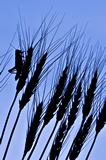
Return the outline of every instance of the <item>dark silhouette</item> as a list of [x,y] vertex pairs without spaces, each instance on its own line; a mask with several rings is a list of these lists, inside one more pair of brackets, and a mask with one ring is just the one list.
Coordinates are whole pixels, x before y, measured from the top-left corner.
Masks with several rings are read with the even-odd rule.
[[[23,150],[22,160],[24,160],[27,154],[29,154],[26,160],[31,160],[31,156],[36,149],[38,142],[41,136],[41,134],[51,121],[54,118],[55,123],[46,143],[43,150],[40,154],[39,160],[41,160],[45,153],[51,139],[54,135],[54,139],[48,154],[47,156],[47,160],[58,160],[60,156],[64,147],[66,147],[66,143],[72,135],[71,130],[72,132],[73,125],[75,129],[75,123],[80,113],[81,120],[78,125],[79,125],[79,130],[77,127],[77,134],[76,132],[76,128],[74,133],[75,135],[73,140],[72,138],[72,143],[68,142],[69,148],[68,153],[66,153],[66,159],[75,160],[79,155],[82,149],[82,148],[89,138],[95,126],[95,135],[94,140],[89,151],[87,155],[86,160],[88,159],[97,137],[100,132],[106,124],[106,100],[103,95],[105,82],[104,73],[102,73],[102,69],[104,65],[104,52],[102,53],[100,48],[101,59],[99,56],[99,46],[94,46],[94,49],[88,50],[88,44],[81,44],[83,37],[84,32],[77,32],[77,27],[74,27],[61,38],[59,38],[54,42],[54,38],[60,25],[60,23],[51,29],[50,28],[54,20],[53,16],[47,26],[46,25],[45,21],[47,17],[46,17],[37,31],[34,35],[31,42],[29,41],[27,33],[25,37],[22,28],[22,32],[23,40],[19,43],[22,43],[22,47],[24,51],[19,50],[15,50],[15,66],[7,71],[11,74],[15,74],[16,85],[16,91],[14,99],[10,107],[3,129],[0,140],[0,144],[2,142],[6,128],[10,115],[18,94],[22,91],[22,95],[19,101],[19,109],[12,129],[7,144],[2,160],[5,160],[8,152],[13,135],[19,119],[20,115],[29,102],[28,114],[27,112],[28,120],[28,125],[26,137],[25,146]],[[52,33],[51,39],[47,44],[47,38],[50,33]],[[60,46],[63,45],[63,50],[59,51],[58,49],[62,47]],[[39,40],[37,36],[41,30]],[[49,86],[48,82],[48,78],[51,83]],[[26,41],[25,45],[23,45],[23,41]],[[48,90],[46,90],[48,86]]]
[[17,49],[15,52],[15,66],[11,69],[7,70],[11,73],[16,73],[15,80],[17,80],[20,76],[22,72],[24,63],[23,56],[24,58],[23,53],[22,51]]

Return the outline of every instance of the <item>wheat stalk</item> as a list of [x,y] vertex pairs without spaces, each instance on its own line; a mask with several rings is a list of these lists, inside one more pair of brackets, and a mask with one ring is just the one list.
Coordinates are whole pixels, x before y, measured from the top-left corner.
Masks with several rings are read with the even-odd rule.
[[5,160],[9,147],[13,134],[16,127],[17,123],[18,122],[21,111],[20,109],[19,111],[16,118],[15,122],[10,135],[6,148],[5,152],[3,156],[3,159],[1,160]]

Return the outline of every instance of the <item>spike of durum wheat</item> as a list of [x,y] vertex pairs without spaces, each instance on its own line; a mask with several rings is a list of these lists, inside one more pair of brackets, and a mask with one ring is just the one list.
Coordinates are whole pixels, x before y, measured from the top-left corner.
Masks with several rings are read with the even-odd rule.
[[[81,94],[81,82],[83,81],[81,81],[78,87],[77,92],[75,95],[74,100],[74,102],[72,104],[72,108],[70,110],[69,114],[67,116],[67,126],[65,130],[63,130],[64,134],[63,135],[63,139],[62,137],[60,143],[59,141],[60,146],[58,148],[58,153],[57,160],[58,158],[58,157],[64,143],[65,137],[66,137],[68,132],[71,128],[74,123],[75,119],[76,121],[77,114],[79,107],[78,106],[80,102]],[[58,132],[62,132],[61,129],[61,125]]]
[[77,92],[75,96],[74,101],[72,104],[72,109],[71,107],[70,112],[68,116],[68,126],[67,131],[70,129],[76,119],[79,107],[78,106],[80,102],[81,98],[81,81],[78,87]]
[[84,143],[85,143],[86,138],[90,130],[93,118],[93,117],[92,113],[88,118],[85,124],[84,125],[83,127],[82,125],[78,132],[74,140],[73,141],[72,145],[71,146],[67,155],[66,160],[69,158],[71,160],[75,160],[78,156]]
[[42,111],[43,102],[42,102],[37,106],[37,110],[35,114],[34,115],[33,120],[32,118],[31,123],[28,129],[28,132],[27,133],[25,146],[23,158],[21,159],[25,159],[24,158],[27,153],[31,148],[33,144],[34,140],[36,136],[37,131],[40,124],[41,119]]
[[36,89],[37,86],[40,79],[40,75],[42,71],[44,63],[45,63],[47,55],[47,53],[45,53],[42,57],[39,63],[38,63],[34,74],[31,78],[27,86],[26,87],[25,92],[24,92],[20,101],[20,106],[19,104],[20,109],[24,109],[23,108],[29,101],[33,93],[33,90]]
[[94,93],[96,89],[97,79],[97,69],[94,74],[94,76],[91,81],[91,83],[89,89],[87,91],[87,95],[85,97],[85,102],[82,109],[83,116],[83,120],[82,123],[84,123],[84,120],[85,122],[87,115],[88,117],[90,110],[91,112],[92,103],[94,98],[94,94],[96,93]]
[[61,76],[59,81],[56,87],[55,92],[52,98],[51,99],[49,104],[48,105],[44,118],[44,125],[47,125],[54,115],[54,113],[57,109],[57,106],[60,101],[60,96],[61,96],[66,82],[67,76],[67,72],[68,68],[66,67],[63,72],[62,76]]
[[69,103],[72,96],[72,94],[75,84],[76,84],[77,72],[73,75],[72,80],[71,79],[68,83],[68,85],[65,92],[60,105],[59,104],[59,108],[56,116],[56,120],[59,122],[62,118],[66,111],[68,104]]
[[60,143],[62,143],[66,133],[67,127],[66,120],[63,120],[60,125],[59,130],[58,130],[54,139],[52,147],[49,154],[48,159],[58,159],[59,153],[60,153],[60,149],[62,144]]
[[99,133],[102,129],[106,123],[106,98],[103,106],[103,107],[99,113],[98,118],[97,116],[96,127],[96,134],[100,134]]
[[102,110],[101,108],[101,113],[99,110],[99,114],[96,121],[96,133],[94,139],[90,148],[86,157],[86,160],[88,160],[89,157],[95,143],[98,135],[103,128],[106,123],[106,99],[103,106]]

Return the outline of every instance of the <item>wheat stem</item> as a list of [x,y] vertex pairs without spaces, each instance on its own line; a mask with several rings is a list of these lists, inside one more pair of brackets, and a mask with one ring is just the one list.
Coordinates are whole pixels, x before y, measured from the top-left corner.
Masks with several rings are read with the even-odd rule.
[[21,111],[20,109],[19,111],[16,118],[14,125],[9,138],[5,152],[2,160],[5,160],[7,154],[10,144],[10,143],[12,139],[13,134],[16,127],[17,123],[18,122]]
[[91,152],[96,140],[98,134],[95,135],[95,136],[92,144],[89,151],[85,160],[88,160],[89,157]]
[[40,157],[39,160],[41,160],[44,154],[49,143],[51,139],[56,128],[58,123],[58,122],[57,120],[51,134],[50,135],[48,140],[46,144],[44,150],[43,148],[43,152],[42,152]]
[[5,122],[1,136],[0,141],[0,145],[2,142],[2,141],[5,131],[9,118],[14,104],[18,94],[18,92],[16,92],[13,102],[10,108]]
[[36,146],[40,136],[42,131],[43,131],[43,130],[45,126],[43,125],[39,133],[34,145],[27,159],[27,160],[31,160],[30,159]]
[[63,140],[66,134],[67,124],[66,125],[67,121],[66,123],[67,119],[67,118],[64,117],[62,120],[58,130],[56,134],[51,148],[48,156],[48,159],[53,159],[57,160],[59,156],[60,150],[61,152],[61,148],[63,141]]
[[106,109],[105,111],[106,107],[105,109],[106,105],[105,107],[106,103],[106,102],[105,100],[104,105],[102,109],[100,113],[99,111],[99,115],[96,122],[97,123],[96,126],[96,133],[92,144],[89,151],[85,160],[88,160],[89,157],[93,147],[95,143],[97,137],[99,133],[103,127],[105,123],[106,115],[105,117]]
[[87,135],[89,134],[92,122],[93,118],[92,120],[93,116],[91,115],[90,115],[87,120],[85,124],[83,125],[81,124],[80,128],[74,140],[73,141],[73,142],[70,148],[66,158],[65,160],[67,160],[69,157],[71,160],[75,160],[78,156],[81,151],[81,149],[84,144],[86,140]]

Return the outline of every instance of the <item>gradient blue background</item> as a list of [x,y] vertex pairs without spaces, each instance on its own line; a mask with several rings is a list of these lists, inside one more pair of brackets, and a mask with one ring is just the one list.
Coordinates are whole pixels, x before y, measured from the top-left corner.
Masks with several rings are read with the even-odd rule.
[[[94,45],[98,40],[104,48],[106,44],[106,1],[104,0],[77,0],[29,0],[4,0],[0,2],[0,55],[5,53],[8,47],[14,33],[19,20],[19,9],[23,20],[25,19],[26,23],[29,27],[33,29],[39,26],[41,19],[48,11],[53,6],[52,13],[57,13],[58,15],[57,19],[61,18],[65,14],[63,22],[61,26],[60,34],[64,32],[65,33],[69,28],[75,24],[79,24],[79,27],[83,26],[84,27],[87,23],[86,34],[86,38],[91,38],[91,43]],[[7,160],[20,160],[23,152],[24,143],[25,139],[26,131],[25,129],[27,125],[26,120],[26,108],[21,116],[11,143],[7,157]],[[1,133],[7,113],[13,99],[15,92],[15,88],[16,84],[14,82],[14,76],[11,76],[8,82],[7,86],[1,94],[0,92],[0,133]],[[96,143],[88,160],[106,160],[106,126],[101,132],[97,139]],[[0,159],[2,158],[8,138],[13,122],[15,116],[18,110],[18,104],[19,96],[13,110],[12,115],[10,119],[2,145],[0,147]],[[41,151],[42,146],[46,140],[48,134],[53,124],[53,119],[48,128],[45,130],[35,153],[32,157],[32,160],[38,159],[39,155],[39,150]],[[83,160],[86,155],[89,145],[81,152],[81,153],[77,160]],[[7,66],[10,67],[14,65],[14,60]],[[14,42],[14,46],[17,47],[17,42]],[[62,160],[65,158],[60,158]],[[0,79],[1,81],[1,76]]]

